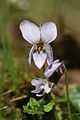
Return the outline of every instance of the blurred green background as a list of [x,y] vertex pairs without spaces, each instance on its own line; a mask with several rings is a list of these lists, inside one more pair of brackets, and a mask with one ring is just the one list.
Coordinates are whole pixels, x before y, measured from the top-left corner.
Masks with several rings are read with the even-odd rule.
[[[11,104],[9,104],[9,101],[11,97],[9,94],[9,96],[3,95],[10,91],[15,91],[15,95],[13,96],[23,95],[23,91],[20,91],[22,87],[23,89],[26,83],[39,74],[42,75],[33,65],[31,66],[28,65],[28,54],[30,50],[31,46],[22,38],[19,28],[20,21],[24,19],[32,20],[34,22],[38,24],[45,23],[43,22],[49,21],[53,21],[56,23],[58,30],[58,36],[56,40],[53,44],[54,55],[60,58],[65,61],[66,66],[68,69],[68,78],[70,82],[70,84],[74,84],[80,83],[80,53],[79,55],[80,49],[80,0],[72,1],[74,0],[0,0],[0,109],[0,120],[21,120],[20,117],[19,110],[18,112],[18,116],[17,113],[13,107],[9,107],[9,110],[4,110],[6,109],[2,107],[8,104],[11,106]],[[73,95],[76,99],[76,95],[75,97],[74,94],[78,94],[78,97],[80,97],[79,91],[79,87],[78,86],[78,90],[76,90],[77,88],[76,87],[72,87],[73,89],[72,93],[69,94]],[[71,102],[75,104],[79,102],[79,111],[80,109],[80,105],[79,98],[77,98],[77,102]],[[80,119],[80,117],[78,118],[75,117],[75,120],[76,120]],[[12,115],[12,111],[14,111],[13,113]]]

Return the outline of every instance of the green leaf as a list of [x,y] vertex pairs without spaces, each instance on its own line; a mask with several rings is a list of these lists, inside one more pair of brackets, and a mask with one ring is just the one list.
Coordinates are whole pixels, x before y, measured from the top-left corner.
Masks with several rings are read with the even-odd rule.
[[30,98],[30,99],[26,106],[23,106],[24,112],[30,114],[34,115],[35,114],[43,114],[43,111],[39,102],[40,101],[38,101],[34,98]]
[[52,102],[47,103],[49,104],[44,105],[44,111],[46,112],[50,112],[53,108],[53,107],[55,104],[53,100],[50,101]]

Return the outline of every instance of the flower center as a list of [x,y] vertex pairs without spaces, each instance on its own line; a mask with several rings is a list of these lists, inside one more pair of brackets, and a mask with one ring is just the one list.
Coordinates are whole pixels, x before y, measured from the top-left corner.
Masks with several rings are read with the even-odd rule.
[[43,48],[43,43],[41,42],[37,44],[37,50],[39,54],[41,50],[42,52]]

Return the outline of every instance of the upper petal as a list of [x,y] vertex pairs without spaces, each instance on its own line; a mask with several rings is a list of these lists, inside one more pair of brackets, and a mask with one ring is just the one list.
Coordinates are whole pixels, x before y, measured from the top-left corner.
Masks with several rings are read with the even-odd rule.
[[47,54],[41,51],[40,53],[37,52],[33,53],[33,59],[36,66],[40,69],[42,68],[47,58]]
[[41,85],[43,82],[43,80],[39,78],[35,78],[37,79],[33,79],[31,82],[32,85],[35,86]]
[[24,20],[20,23],[20,27],[19,25],[23,38],[31,44],[32,44],[36,43],[40,41],[40,32],[39,27],[35,24],[27,20]]
[[43,42],[48,43],[49,43],[55,40],[57,36],[57,28],[55,24],[56,23],[50,22],[48,22],[44,24],[41,26],[41,38]]

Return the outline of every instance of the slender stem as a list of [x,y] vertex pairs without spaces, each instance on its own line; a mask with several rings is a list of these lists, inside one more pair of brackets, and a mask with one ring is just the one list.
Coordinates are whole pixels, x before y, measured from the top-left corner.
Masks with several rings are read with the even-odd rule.
[[67,71],[65,69],[65,80],[66,88],[66,92],[67,104],[68,116],[69,120],[72,120],[72,116],[71,111],[70,104],[69,91],[69,84],[67,76]]

